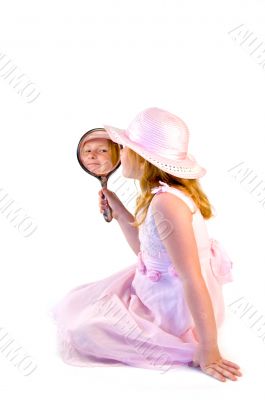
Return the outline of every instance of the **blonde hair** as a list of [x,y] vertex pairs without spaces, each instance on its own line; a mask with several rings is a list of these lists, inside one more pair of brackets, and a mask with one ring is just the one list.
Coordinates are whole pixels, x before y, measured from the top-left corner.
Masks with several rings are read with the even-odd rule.
[[[198,179],[187,179],[176,177],[168,173],[163,171],[152,164],[128,147],[128,156],[131,164],[136,166],[143,171],[140,181],[141,194],[136,197],[136,206],[134,215],[135,221],[129,224],[135,227],[139,227],[145,220],[150,203],[154,195],[151,191],[152,188],[160,185],[158,181],[160,180],[166,183],[170,186],[172,185],[176,186],[193,200],[200,211],[204,219],[209,219],[214,216],[211,205],[206,195],[203,191],[199,182]],[[140,212],[141,214],[141,218],[139,218]]]
[[107,139],[109,143],[111,155],[111,160],[114,167],[120,159],[120,145],[112,141]]

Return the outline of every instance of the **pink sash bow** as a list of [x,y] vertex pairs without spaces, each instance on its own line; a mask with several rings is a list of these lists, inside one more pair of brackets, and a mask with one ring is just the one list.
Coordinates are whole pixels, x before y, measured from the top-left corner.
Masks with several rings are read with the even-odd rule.
[[227,282],[233,281],[232,271],[233,263],[227,253],[223,247],[220,242],[215,239],[211,238],[210,240],[211,244],[210,251],[211,249],[210,260],[210,264],[213,274],[217,280],[220,284],[223,284]]

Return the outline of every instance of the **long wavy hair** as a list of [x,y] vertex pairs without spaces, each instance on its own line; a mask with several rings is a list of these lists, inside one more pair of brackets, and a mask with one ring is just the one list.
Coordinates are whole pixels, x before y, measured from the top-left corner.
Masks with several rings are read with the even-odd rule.
[[116,165],[120,158],[120,148],[119,144],[116,143],[110,140],[108,140],[108,141],[110,148],[111,157],[112,165],[114,166]]
[[170,186],[172,185],[177,186],[179,190],[181,190],[193,200],[199,209],[204,219],[209,219],[214,216],[211,205],[206,195],[203,191],[199,182],[198,179],[187,179],[176,177],[163,171],[152,164],[128,147],[128,156],[131,164],[137,167],[142,171],[142,175],[140,181],[141,194],[136,197],[136,206],[134,214],[135,220],[129,224],[135,227],[139,227],[145,220],[150,203],[155,194],[151,193],[151,189],[154,187],[159,186],[159,180],[160,180],[166,183]]

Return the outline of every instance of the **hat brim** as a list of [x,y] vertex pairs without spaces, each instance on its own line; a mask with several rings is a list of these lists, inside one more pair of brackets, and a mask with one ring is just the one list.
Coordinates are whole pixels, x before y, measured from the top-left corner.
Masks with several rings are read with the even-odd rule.
[[107,132],[97,131],[96,132],[92,132],[87,134],[83,139],[83,141],[94,139],[105,139],[112,140],[108,133]]
[[159,155],[153,155],[153,154],[128,138],[128,134],[126,130],[107,125],[103,125],[104,128],[108,133],[112,141],[122,145],[130,148],[141,156],[148,161],[162,170],[174,176],[189,179],[194,179],[199,178],[205,175],[207,171],[197,163],[195,159],[189,152],[184,160],[169,160],[169,159]]

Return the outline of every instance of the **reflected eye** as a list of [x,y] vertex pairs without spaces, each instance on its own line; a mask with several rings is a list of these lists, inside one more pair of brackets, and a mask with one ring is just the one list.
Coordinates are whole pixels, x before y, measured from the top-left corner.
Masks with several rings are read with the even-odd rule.
[[[107,152],[109,150],[103,149],[98,151],[104,152]],[[91,152],[91,150],[85,150],[85,152]]]

